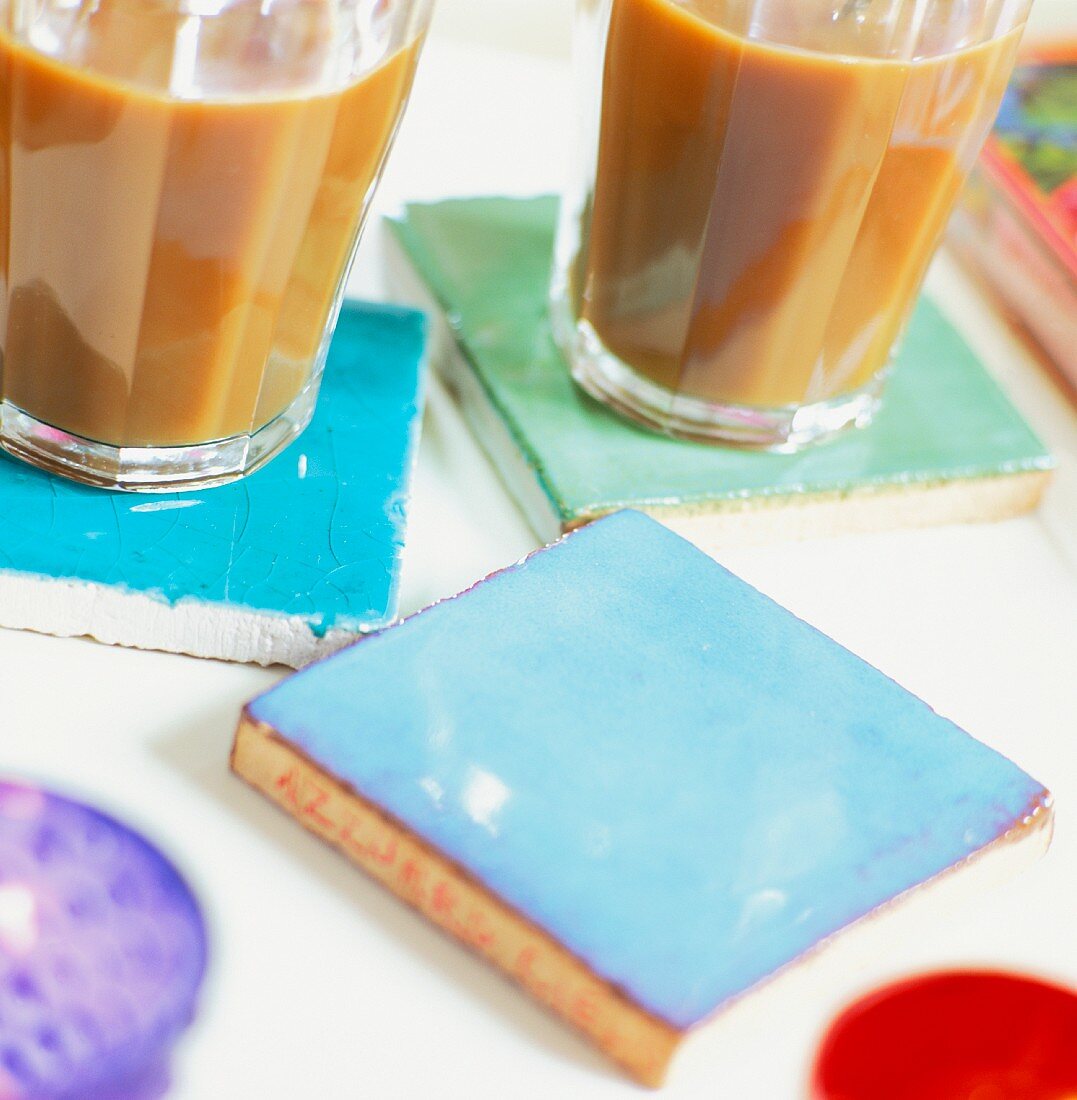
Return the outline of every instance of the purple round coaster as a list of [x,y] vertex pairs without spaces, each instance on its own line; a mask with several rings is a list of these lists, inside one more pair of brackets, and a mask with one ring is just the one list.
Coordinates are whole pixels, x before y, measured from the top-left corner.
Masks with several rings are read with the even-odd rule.
[[162,1095],[167,1084],[167,1059],[173,1043],[191,1019],[206,960],[206,930],[196,900],[174,867],[160,852],[119,822],[83,805],[31,787],[0,783],[0,1099],[143,1100]]

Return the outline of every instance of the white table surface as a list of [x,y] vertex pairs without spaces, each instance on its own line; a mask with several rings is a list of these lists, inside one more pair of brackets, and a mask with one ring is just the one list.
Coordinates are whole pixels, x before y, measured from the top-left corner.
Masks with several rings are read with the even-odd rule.
[[[179,862],[205,904],[212,933],[212,961],[197,1022],[179,1050],[173,1095],[182,1099],[622,1097],[635,1090],[584,1043],[228,774],[227,755],[240,706],[279,677],[277,672],[0,630],[0,761],[5,771],[65,788],[113,811],[154,837]],[[1008,887],[984,894],[946,919],[891,939],[883,952],[793,986],[766,1019],[746,1007],[729,1014],[727,1031],[687,1052],[666,1089],[670,1097],[793,1099],[802,1092],[807,1059],[830,1012],[874,981],[931,965],[982,963],[1028,969],[1077,982],[1077,416],[952,263],[942,256],[931,275],[931,289],[1056,454],[1060,468],[1039,514],[1005,523],[832,539],[724,553],[723,563],[873,663],[1053,788],[1058,805],[1056,842],[1046,858]],[[560,184],[570,126],[567,69],[562,61],[468,46],[447,33],[434,35],[379,203],[455,194],[554,190]],[[524,555],[536,543],[444,395],[434,386],[424,429],[406,559],[402,610],[413,611]],[[372,225],[350,288],[358,294],[381,295],[379,232]]]

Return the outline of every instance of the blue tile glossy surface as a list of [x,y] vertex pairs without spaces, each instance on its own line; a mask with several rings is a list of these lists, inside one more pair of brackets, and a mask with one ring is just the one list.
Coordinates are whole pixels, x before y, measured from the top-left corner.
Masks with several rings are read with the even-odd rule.
[[1042,786],[875,670],[765,597],[658,524],[635,512],[621,512],[582,529],[548,551],[294,676],[252,704],[250,713],[446,853],[652,1013],[684,1029],[849,922],[964,858],[1023,821],[1046,798]]
[[158,495],[113,493],[76,485],[4,457],[0,459],[0,496],[5,520],[0,526],[0,570],[114,586],[174,604],[187,599],[300,618],[319,636],[332,628],[354,631],[380,626],[394,617],[409,475],[418,434],[421,371],[426,331],[424,315],[404,308],[348,303],[342,311],[329,354],[321,395],[311,426],[281,456],[243,481],[206,491]]

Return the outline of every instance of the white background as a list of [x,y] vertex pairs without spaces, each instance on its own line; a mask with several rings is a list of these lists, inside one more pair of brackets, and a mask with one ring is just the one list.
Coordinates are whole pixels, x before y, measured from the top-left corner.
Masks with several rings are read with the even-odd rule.
[[[207,907],[214,951],[201,1011],[177,1058],[175,1095],[183,1100],[422,1097],[626,1097],[636,1091],[574,1036],[230,776],[226,758],[241,703],[277,680],[275,672],[0,630],[0,758],[6,770],[68,789],[118,813],[155,838],[183,867]],[[1047,858],[1007,888],[987,892],[952,917],[888,939],[883,950],[791,983],[767,1016],[740,1008],[674,1070],[667,1095],[780,1099],[800,1096],[809,1055],[829,1014],[848,997],[879,978],[942,963],[991,963],[1032,969],[1077,984],[1077,438],[1077,418],[1021,346],[944,255],[931,275],[932,290],[1057,455],[1061,466],[1039,514],[1002,524],[842,538],[723,554],[725,564],[863,656],[1052,787],[1058,802],[1058,836]],[[561,181],[571,123],[565,52],[571,6],[566,0],[444,0],[379,204],[451,194],[554,191]],[[434,386],[424,430],[406,559],[403,611],[414,610],[533,550],[533,538],[443,395]],[[381,294],[379,231],[372,225],[351,287],[357,294]],[[1077,18],[1070,1],[1041,2],[1040,20]]]

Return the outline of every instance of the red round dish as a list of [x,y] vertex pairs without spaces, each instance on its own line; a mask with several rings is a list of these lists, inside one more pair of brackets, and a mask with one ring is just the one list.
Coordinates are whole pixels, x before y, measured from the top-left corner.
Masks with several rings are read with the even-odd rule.
[[836,1019],[823,1042],[812,1073],[811,1100],[1077,1100],[1077,994],[1042,981],[1004,973],[968,971],[931,974],[890,985],[853,1004]]

